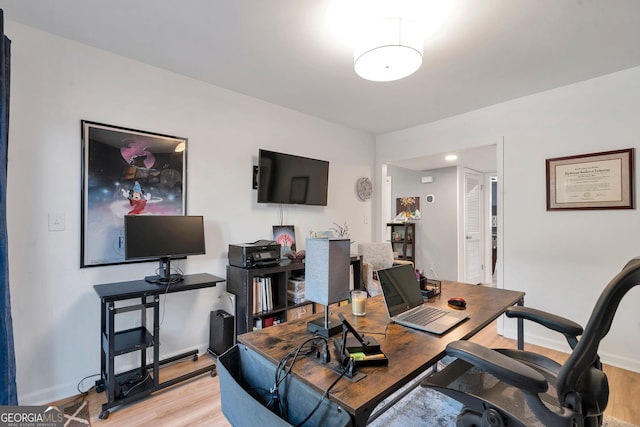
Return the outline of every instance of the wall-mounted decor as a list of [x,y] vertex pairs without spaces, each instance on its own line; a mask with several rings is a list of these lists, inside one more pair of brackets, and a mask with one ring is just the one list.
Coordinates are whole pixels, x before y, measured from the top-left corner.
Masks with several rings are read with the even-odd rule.
[[295,229],[294,225],[272,225],[273,233],[273,240],[281,245],[281,258],[285,258],[286,254],[290,252],[296,253],[296,246]]
[[81,267],[86,267],[115,264],[127,262],[124,257],[124,215],[186,215],[186,147],[187,139],[86,121],[81,121],[83,158],[82,169]]
[[335,237],[335,235],[333,230],[329,229],[330,230],[310,230],[309,233],[309,238],[325,238],[330,239]]
[[547,210],[614,209],[634,209],[633,180],[634,149],[624,149],[620,150],[579,155],[546,159]]
[[372,183],[370,179],[366,177],[362,177],[357,180],[356,185],[356,191],[359,198],[363,201],[370,199],[372,195]]
[[420,197],[405,197],[401,198],[396,198],[396,219],[401,221],[408,220],[416,220],[421,218],[420,205]]

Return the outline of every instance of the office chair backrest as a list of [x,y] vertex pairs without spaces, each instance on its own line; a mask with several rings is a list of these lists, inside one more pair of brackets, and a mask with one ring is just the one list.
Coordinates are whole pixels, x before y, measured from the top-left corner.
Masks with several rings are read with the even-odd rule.
[[561,369],[558,375],[557,388],[558,397],[562,407],[569,407],[587,416],[601,414],[605,409],[608,399],[608,383],[605,375],[602,371],[598,353],[598,349],[600,342],[609,332],[614,316],[621,300],[629,290],[640,283],[640,258],[634,258],[611,280],[598,299],[582,336],[579,342]]

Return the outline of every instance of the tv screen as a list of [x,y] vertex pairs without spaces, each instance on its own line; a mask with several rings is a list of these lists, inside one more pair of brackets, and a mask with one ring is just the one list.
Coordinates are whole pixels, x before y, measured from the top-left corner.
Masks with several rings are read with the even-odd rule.
[[258,177],[258,203],[294,204],[327,206],[328,183],[329,162],[325,161],[260,149],[259,154]]
[[202,216],[172,216],[150,215],[128,215],[124,217],[125,243],[125,259],[131,260],[140,259],[159,259],[161,264],[157,275],[144,278],[148,281],[165,283],[181,279],[181,275],[170,273],[170,259],[184,257],[190,255],[196,255],[205,254],[204,220]]

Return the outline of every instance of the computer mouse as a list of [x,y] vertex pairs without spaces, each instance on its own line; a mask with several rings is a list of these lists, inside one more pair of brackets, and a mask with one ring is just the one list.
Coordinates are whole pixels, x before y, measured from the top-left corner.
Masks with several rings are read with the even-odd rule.
[[453,297],[448,300],[448,303],[449,305],[454,307],[455,308],[465,308],[466,306],[466,301],[462,298],[457,297]]

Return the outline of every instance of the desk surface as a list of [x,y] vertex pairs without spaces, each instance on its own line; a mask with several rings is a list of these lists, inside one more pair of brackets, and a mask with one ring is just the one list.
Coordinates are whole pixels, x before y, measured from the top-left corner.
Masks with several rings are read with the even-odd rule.
[[207,273],[198,274],[184,275],[184,280],[170,284],[159,284],[149,283],[144,280],[140,280],[94,285],[94,289],[103,302],[116,301],[133,298],[199,289],[209,287],[213,287],[226,280]]
[[[367,315],[363,317],[351,316],[351,305],[343,306],[338,309],[360,334],[374,336],[389,359],[388,366],[359,368],[366,377],[354,383],[345,378],[339,381],[330,393],[329,397],[355,417],[357,425],[364,425],[372,411],[380,402],[445,356],[445,348],[448,343],[457,340],[470,338],[502,314],[508,307],[524,303],[524,293],[514,291],[443,281],[441,294],[429,300],[428,304],[438,307],[447,307],[447,300],[452,297],[463,297],[467,302],[466,312],[471,317],[441,336],[415,330],[389,322],[382,295],[367,300]],[[309,337],[305,326],[310,318],[292,321],[239,336],[237,340],[275,364]],[[338,374],[315,361],[303,359],[296,362],[293,371],[296,375],[321,394],[330,386]]]

